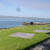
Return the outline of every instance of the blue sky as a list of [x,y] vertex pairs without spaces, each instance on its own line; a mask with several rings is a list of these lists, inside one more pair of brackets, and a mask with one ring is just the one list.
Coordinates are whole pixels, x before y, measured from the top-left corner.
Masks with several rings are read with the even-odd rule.
[[[13,16],[28,17],[33,17],[46,18],[50,18],[50,0],[0,0],[0,15]],[[17,11],[17,8],[20,8],[20,12]]]

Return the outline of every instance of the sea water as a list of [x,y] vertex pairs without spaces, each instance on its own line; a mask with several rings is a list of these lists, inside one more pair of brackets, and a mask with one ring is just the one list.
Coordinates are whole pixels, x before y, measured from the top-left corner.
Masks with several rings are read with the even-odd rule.
[[50,19],[40,19],[28,18],[0,18],[0,28],[11,28],[15,27],[22,26],[22,22],[46,22],[50,23]]

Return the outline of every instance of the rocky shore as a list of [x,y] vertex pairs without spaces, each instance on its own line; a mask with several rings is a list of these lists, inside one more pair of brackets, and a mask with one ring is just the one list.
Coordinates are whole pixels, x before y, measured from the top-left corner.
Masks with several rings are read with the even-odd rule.
[[28,25],[50,25],[50,23],[44,22],[25,22],[21,24]]

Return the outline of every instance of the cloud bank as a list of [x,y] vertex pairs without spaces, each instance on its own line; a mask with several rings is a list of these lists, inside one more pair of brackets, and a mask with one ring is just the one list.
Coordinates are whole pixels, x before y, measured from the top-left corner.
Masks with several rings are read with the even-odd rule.
[[8,2],[20,4],[24,6],[24,7],[31,8],[50,8],[50,0],[4,0]]
[[5,5],[1,3],[0,2],[0,7],[3,7]]

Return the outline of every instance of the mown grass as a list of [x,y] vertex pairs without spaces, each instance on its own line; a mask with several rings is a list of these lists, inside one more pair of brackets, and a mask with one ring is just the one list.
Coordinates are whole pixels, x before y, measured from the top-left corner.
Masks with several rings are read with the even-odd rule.
[[[33,32],[33,31],[37,29],[42,29],[38,27],[50,27],[47,25],[34,25],[32,26],[24,26],[25,32],[28,33],[34,33],[36,35],[34,37],[30,39],[26,39],[17,37],[13,37],[7,36],[13,34],[17,32],[23,32],[23,27],[18,27],[7,29],[0,30],[0,50],[18,50],[23,49],[33,44],[35,44],[49,37],[50,37],[50,34],[43,33]],[[50,30],[49,28],[48,30]]]

